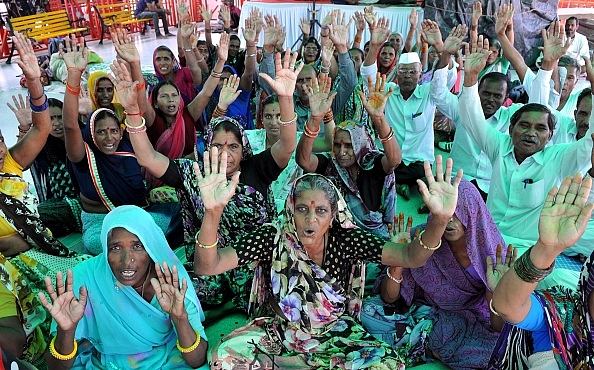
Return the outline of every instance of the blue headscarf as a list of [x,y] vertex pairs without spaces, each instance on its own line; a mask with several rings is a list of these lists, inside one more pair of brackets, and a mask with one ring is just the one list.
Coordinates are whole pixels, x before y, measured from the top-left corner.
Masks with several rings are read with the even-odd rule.
[[[110,212],[104,219],[101,235],[103,253],[78,265],[73,269],[74,283],[74,291],[77,296],[81,285],[86,286],[89,296],[84,316],[77,326],[75,338],[89,340],[104,359],[122,368],[189,368],[176,347],[177,338],[171,318],[160,307],[155,296],[149,305],[132,287],[121,284],[114,275],[108,262],[108,235],[112,229],[122,227],[139,238],[153,263],[166,261],[171,269],[174,264],[179,272],[180,283],[184,278],[189,287],[185,296],[185,304],[191,326],[199,332],[201,337],[206,340],[203,327],[201,323],[204,317],[201,307],[188,275],[182,264],[169,246],[162,231],[156,224],[151,215],[139,207],[127,205],[119,207]],[[52,324],[52,332],[56,331],[55,320]]]

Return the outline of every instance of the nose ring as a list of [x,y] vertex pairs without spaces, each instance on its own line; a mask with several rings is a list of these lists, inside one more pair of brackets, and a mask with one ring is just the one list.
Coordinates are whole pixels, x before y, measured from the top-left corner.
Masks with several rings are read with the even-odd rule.
[[132,257],[131,262],[134,262],[134,259]]

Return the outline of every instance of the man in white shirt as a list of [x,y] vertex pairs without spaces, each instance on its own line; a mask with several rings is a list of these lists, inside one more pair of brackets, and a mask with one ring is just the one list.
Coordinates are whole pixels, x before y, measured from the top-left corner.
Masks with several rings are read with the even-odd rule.
[[581,73],[585,73],[586,71],[584,56],[589,57],[589,50],[588,41],[585,35],[576,32],[579,28],[579,20],[575,17],[571,17],[566,20],[565,25],[565,32],[567,37],[570,41],[570,46],[566,53],[566,54],[577,60],[579,64],[581,69]]
[[[486,124],[478,93],[478,73],[484,66],[489,51],[480,37],[478,41],[472,42],[473,52],[467,56],[465,68],[464,85],[459,101],[460,122],[475,142],[489,158],[493,167],[493,172],[487,205],[505,240],[518,248],[521,254],[538,240],[538,217],[548,191],[551,187],[559,184],[564,177],[585,171],[589,166],[592,143],[590,133],[594,132],[594,124],[590,123],[589,131],[583,139],[569,144],[545,146],[552,136],[554,125],[554,117],[548,107],[538,104],[528,104],[516,111],[510,120],[509,136],[497,131]],[[544,56],[542,65],[543,73],[550,74],[559,57],[565,53],[559,31],[545,38]]]

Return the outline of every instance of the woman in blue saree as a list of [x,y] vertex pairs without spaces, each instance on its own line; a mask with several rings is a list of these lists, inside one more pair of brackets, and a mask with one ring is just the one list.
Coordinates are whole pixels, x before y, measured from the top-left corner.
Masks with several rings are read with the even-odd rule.
[[65,285],[61,271],[57,275],[55,288],[51,283],[50,279],[46,277],[46,285],[52,303],[40,292],[39,297],[54,319],[51,332],[55,335],[49,347],[50,356],[46,356],[49,368],[108,369],[140,368],[145,369],[194,369],[205,364],[208,344],[202,324],[203,313],[194,289],[187,289],[190,279],[183,266],[168,245],[164,235],[147,212],[136,206],[121,206],[110,212],[105,218],[101,234],[103,253],[76,266],[72,271],[68,271]]

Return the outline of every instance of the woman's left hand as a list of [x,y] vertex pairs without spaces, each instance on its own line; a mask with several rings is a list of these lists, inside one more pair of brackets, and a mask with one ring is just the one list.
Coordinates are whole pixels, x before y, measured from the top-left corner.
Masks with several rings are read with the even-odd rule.
[[425,174],[427,181],[427,185],[421,180],[416,180],[424,202],[434,216],[440,216],[444,218],[450,218],[454,213],[456,208],[458,196],[458,186],[462,178],[462,169],[459,170],[452,185],[451,179],[453,162],[449,157],[446,162],[446,168],[445,175],[443,170],[442,155],[437,155],[435,161],[436,173],[434,177],[431,167],[427,160],[424,164]]
[[172,266],[171,271],[167,263],[167,262],[163,262],[161,267],[158,262],[155,265],[157,275],[157,279],[153,278],[150,280],[155,292],[156,297],[162,309],[170,315],[174,319],[183,319],[187,318],[187,312],[184,304],[185,294],[188,288],[186,280],[183,278],[180,285],[178,270],[176,265]]
[[22,95],[18,93],[18,102],[15,95],[11,96],[15,106],[14,108],[10,103],[7,103],[8,108],[14,113],[17,120],[21,128],[27,128],[27,129],[31,126],[32,122],[32,114],[30,108],[30,104],[29,99],[24,100]]
[[512,267],[516,260],[518,251],[517,248],[513,248],[512,244],[509,245],[505,257],[502,256],[502,247],[499,243],[496,250],[496,260],[494,263],[491,256],[487,256],[486,263],[487,263],[486,274],[487,286],[491,292],[493,292],[504,274]]
[[124,106],[125,110],[131,113],[135,113],[139,110],[137,100],[138,91],[137,90],[138,81],[133,82],[130,73],[124,64],[124,63],[115,59],[110,67],[115,78],[116,82],[116,92],[122,106]]
[[275,60],[276,76],[274,80],[264,72],[259,74],[269,85],[279,97],[288,97],[292,98],[298,74],[299,74],[304,64],[302,63],[295,69],[298,53],[291,54],[291,50],[289,47],[285,53],[282,63],[280,53],[276,53]]
[[204,174],[203,176],[197,163],[194,163],[194,170],[200,191],[203,204],[207,212],[210,211],[222,212],[224,208],[233,196],[239,180],[240,171],[234,173],[229,181],[227,177],[227,152],[223,151],[220,156],[220,166],[219,163],[219,149],[214,145],[210,149],[204,152]]
[[92,103],[88,89],[81,87],[81,89],[80,93],[78,97],[79,101],[79,105],[78,112],[80,115],[87,116],[91,114],[93,110],[92,107]]
[[337,92],[330,93],[331,85],[331,78],[324,74],[320,74],[319,79],[314,77],[312,80],[312,87],[306,87],[306,92],[309,98],[309,102],[311,117],[316,119],[321,120],[327,112],[331,109],[332,103]]
[[233,75],[224,81],[224,82],[219,95],[218,107],[223,110],[227,110],[228,107],[238,98],[241,93],[241,90],[238,90],[240,83],[240,77]]

